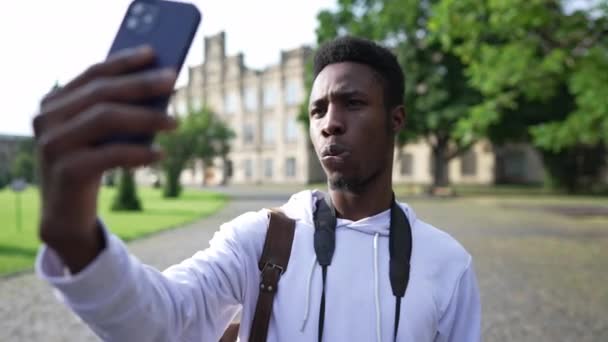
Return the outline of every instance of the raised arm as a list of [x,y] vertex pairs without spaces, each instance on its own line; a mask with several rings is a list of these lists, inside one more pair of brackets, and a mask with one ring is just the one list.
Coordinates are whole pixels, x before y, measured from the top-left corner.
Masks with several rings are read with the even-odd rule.
[[[65,86],[52,92],[41,102],[41,112],[33,121],[40,161],[42,210],[39,234],[44,244],[38,259],[37,267],[40,275],[58,289],[67,305],[87,323],[105,341],[124,341],[217,340],[225,327],[235,315],[242,300],[246,281],[242,253],[237,244],[234,226],[226,226],[214,239],[210,248],[162,273],[141,263],[128,253],[123,243],[109,232],[98,219],[97,199],[103,171],[117,167],[134,167],[157,161],[162,155],[151,146],[122,144],[98,145],[99,140],[114,134],[152,134],[175,127],[175,121],[166,114],[130,104],[151,97],[168,95],[172,91],[176,75],[170,70],[137,72],[154,61],[154,52],[147,47],[123,53],[91,67]],[[207,242],[201,241],[202,250]]]

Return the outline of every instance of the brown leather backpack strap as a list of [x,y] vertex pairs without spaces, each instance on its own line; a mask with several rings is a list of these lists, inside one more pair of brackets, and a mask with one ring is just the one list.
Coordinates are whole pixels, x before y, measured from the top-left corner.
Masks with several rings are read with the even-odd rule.
[[219,342],[236,342],[238,339],[238,333],[240,328],[240,324],[238,323],[231,323],[225,331],[223,335],[219,340]]
[[263,251],[259,261],[259,268],[261,272],[261,279],[259,289],[259,293],[249,339],[250,342],[265,342],[267,338],[268,327],[272,312],[274,297],[278,289],[278,285],[281,275],[286,271],[288,264],[291,252],[295,229],[295,221],[289,218],[279,210],[271,209],[269,215],[269,225]]

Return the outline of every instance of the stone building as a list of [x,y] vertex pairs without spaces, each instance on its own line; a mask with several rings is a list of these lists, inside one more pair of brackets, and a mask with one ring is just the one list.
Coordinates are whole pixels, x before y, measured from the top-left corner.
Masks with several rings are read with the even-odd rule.
[[[306,46],[281,52],[279,63],[260,70],[248,68],[241,53],[231,56],[226,55],[226,34],[222,32],[205,38],[204,64],[188,68],[188,84],[176,90],[169,109],[173,114],[182,115],[188,112],[189,108],[196,109],[207,106],[230,126],[236,134],[227,163],[218,160],[213,167],[204,167],[199,161],[182,173],[182,183],[193,185],[221,183],[225,181],[235,184],[278,183],[310,183],[324,181],[324,175],[304,128],[296,120],[301,102],[306,101],[305,76],[306,65],[313,52]],[[542,180],[542,165],[537,154],[528,146],[513,145],[497,149],[487,142],[480,142],[464,155],[451,161],[448,167],[451,182],[457,184],[491,184],[499,180],[530,183]],[[429,184],[432,180],[431,149],[422,139],[419,143],[409,144],[396,153],[393,173],[395,181],[419,184]]]

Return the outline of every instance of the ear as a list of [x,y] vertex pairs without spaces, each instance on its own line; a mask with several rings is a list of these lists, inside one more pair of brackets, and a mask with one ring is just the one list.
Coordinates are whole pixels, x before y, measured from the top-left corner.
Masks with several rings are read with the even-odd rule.
[[399,133],[404,127],[405,126],[406,114],[405,108],[402,104],[393,108],[390,114],[391,123],[391,127],[395,135]]

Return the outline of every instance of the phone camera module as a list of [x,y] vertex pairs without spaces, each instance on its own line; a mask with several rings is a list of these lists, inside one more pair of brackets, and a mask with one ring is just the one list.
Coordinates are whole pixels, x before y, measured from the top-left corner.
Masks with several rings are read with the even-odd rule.
[[156,23],[159,11],[159,7],[151,3],[145,3],[142,1],[133,4],[129,12],[129,16],[126,23],[127,29],[136,32],[134,33],[142,34],[151,31],[154,27]]

